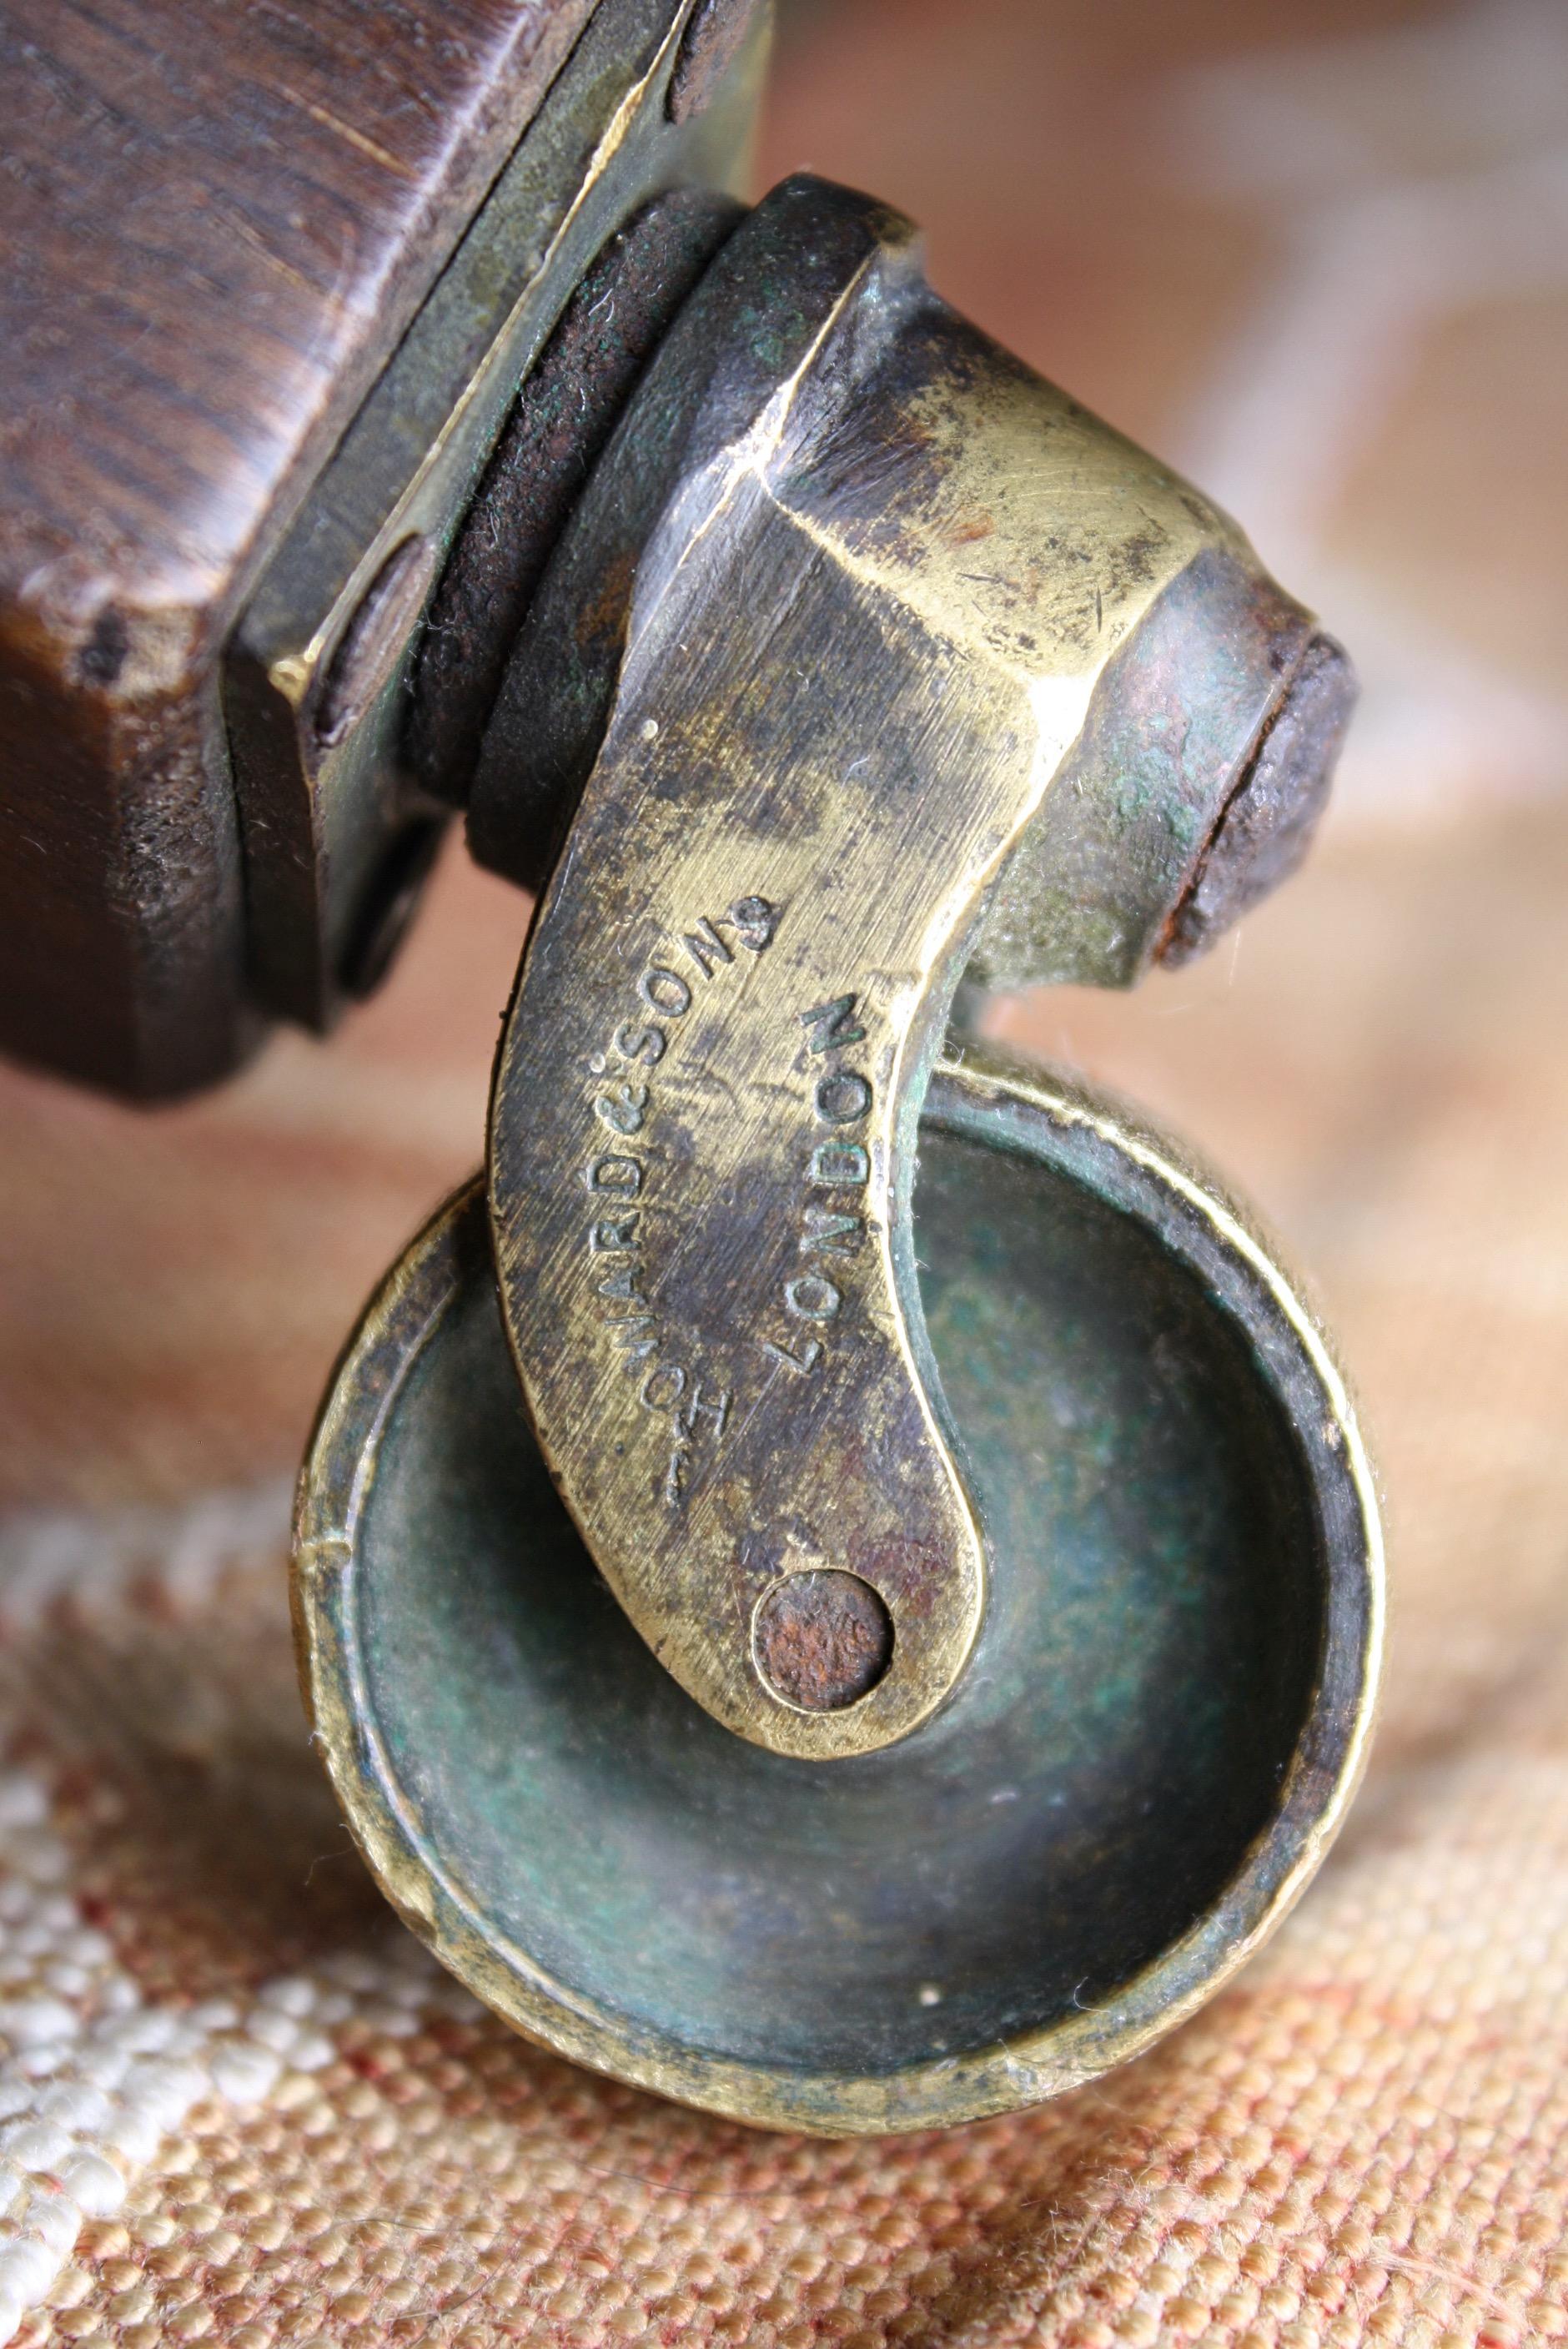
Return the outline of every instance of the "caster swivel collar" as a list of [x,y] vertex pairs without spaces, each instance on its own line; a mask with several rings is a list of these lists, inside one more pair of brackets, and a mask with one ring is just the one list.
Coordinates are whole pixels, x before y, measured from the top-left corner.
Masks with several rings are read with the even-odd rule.
[[306,1696],[349,1822],[390,1899],[459,1976],[519,2028],[617,2075],[749,2121],[831,2132],[926,2126],[1003,2110],[1068,2088],[1146,2045],[1226,1979],[1291,1902],[1331,1839],[1359,1768],[1377,1671],[1381,1563],[1374,1490],[1344,1384],[1314,1320],[1242,1209],[1125,1109],[985,1055],[949,1022],[956,992],[1041,980],[1122,985],[1200,947],[1299,856],[1322,799],[1352,692],[1345,659],[1209,502],[960,320],[926,285],[908,223],[858,195],[796,180],[732,227],[662,338],[574,508],[511,648],[469,792],[469,837],[486,860],[542,886],[497,1059],[486,1173],[414,1242],[370,1307],[329,1392],[301,1485],[294,1593]]

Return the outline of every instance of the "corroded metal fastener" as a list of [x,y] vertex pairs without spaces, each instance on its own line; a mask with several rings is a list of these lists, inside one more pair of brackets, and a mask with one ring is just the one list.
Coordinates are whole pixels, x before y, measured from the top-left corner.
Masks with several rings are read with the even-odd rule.
[[862,1754],[906,1735],[954,1689],[985,1614],[985,1547],[929,1358],[909,1237],[914,1121],[959,975],[1128,985],[1164,952],[1192,949],[1290,843],[1337,723],[1347,673],[1305,613],[1268,578],[1239,530],[1192,489],[990,343],[931,293],[910,224],[864,198],[804,180],[779,188],[732,233],[663,341],[583,493],[525,619],[487,735],[469,803],[470,838],[493,863],[531,856],[544,804],[571,824],[525,955],[499,1062],[490,1130],[490,1198],[503,1309],[532,1420],[550,1465],[611,1588],[681,1685],[737,1733],[802,1758]]
[[1319,632],[1304,651],[1277,709],[1265,721],[1244,776],[1219,821],[1157,954],[1165,968],[1177,967],[1199,957],[1251,909],[1295,872],[1306,854],[1326,805],[1357,693],[1356,675],[1343,649],[1334,639]]

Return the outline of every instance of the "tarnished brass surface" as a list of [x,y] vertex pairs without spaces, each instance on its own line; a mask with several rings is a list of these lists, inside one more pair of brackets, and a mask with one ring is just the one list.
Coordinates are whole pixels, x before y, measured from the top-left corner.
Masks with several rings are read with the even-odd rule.
[[992,1598],[970,1669],[948,1705],[895,1747],[821,1767],[735,1740],[663,1671],[594,1573],[530,1441],[500,1328],[481,1192],[475,1185],[415,1241],[367,1311],[325,1402],[300,1490],[294,1591],[301,1664],[316,1733],[353,1830],[387,1895],[449,1967],[513,2024],[569,2056],[683,2100],[761,2125],[843,2134],[970,2120],[1063,2092],[1141,2050],[1209,1996],[1257,1946],[1310,1877],[1345,1813],[1368,1733],[1382,1631],[1381,1553],[1373,1486],[1343,1382],[1309,1313],[1241,1210],[1174,1149],[1115,1106],[1045,1074],[983,1063],[938,1069],[923,1123],[913,1232],[934,1359],[992,1549]]
[[[499,1061],[490,1132],[490,1196],[506,1321],[540,1444],[603,1575],[663,1663],[718,1722],[777,1753],[826,1759],[869,1753],[914,1730],[954,1689],[984,1616],[986,1547],[932,1369],[910,1247],[913,1133],[931,1056],[991,888],[1018,849],[1002,899],[1047,976],[1125,984],[1153,958],[1262,729],[1312,639],[1311,620],[1270,582],[1237,530],[1192,490],[968,326],[929,291],[909,224],[861,197],[801,181],[779,190],[735,233],[675,328],[588,492],[525,636],[477,787],[503,807],[506,760],[569,758],[597,695],[605,730],[525,957]],[[779,1610],[779,1583],[810,1574],[821,1605]]]

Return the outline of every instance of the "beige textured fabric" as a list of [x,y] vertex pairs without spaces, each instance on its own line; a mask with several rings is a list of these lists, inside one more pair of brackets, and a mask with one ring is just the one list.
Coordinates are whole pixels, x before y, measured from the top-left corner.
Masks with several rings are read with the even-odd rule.
[[1568,311],[1568,18],[1555,0],[1433,9],[1337,0],[1303,19],[1223,0],[1169,11],[1127,0],[846,0],[801,17],[786,50],[766,167],[806,162],[874,184],[934,221],[938,279],[1055,375],[1199,471],[1356,646],[1369,678],[1366,719],[1328,835],[1309,873],[1217,958],[1125,1003],[1064,995],[999,1008],[998,1030],[1141,1096],[1248,1187],[1313,1272],[1359,1381],[1390,1500],[1396,1601],[1386,1718],[1365,1793],[1333,1860],[1272,1949],[1208,2012],[1134,2068],[1051,2109],[961,2133],[850,2147],[758,2137],[606,2085],[525,2047],[442,1981],[384,1909],[350,1850],[303,1733],[288,1649],[281,1542],[289,1474],[337,1339],[371,1281],[432,1200],[478,1156],[487,1061],[521,926],[517,901],[452,860],[405,966],[330,1051],[284,1039],[220,1099],[141,1120],[13,1071],[0,1087],[0,2330],[25,2348],[382,2344],[995,2349],[1005,2344],[1522,2349],[1568,2334],[1568,835],[1562,666]]

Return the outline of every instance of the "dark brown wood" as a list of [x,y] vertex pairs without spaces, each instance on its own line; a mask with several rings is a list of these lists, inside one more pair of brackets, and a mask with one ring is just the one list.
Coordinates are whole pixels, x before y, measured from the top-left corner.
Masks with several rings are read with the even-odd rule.
[[213,665],[225,633],[273,544],[570,51],[594,3],[588,0],[8,0],[0,9],[0,1048],[141,1094],[181,1090],[231,1067],[244,1043],[242,928],[234,815],[222,750]]

